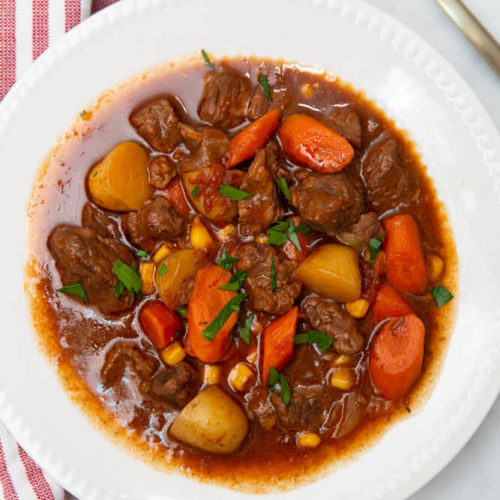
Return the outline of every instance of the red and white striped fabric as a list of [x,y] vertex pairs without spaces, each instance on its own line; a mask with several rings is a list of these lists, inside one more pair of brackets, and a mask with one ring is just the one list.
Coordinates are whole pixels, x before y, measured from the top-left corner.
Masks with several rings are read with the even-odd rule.
[[[0,101],[3,99],[16,80],[20,78],[35,59],[43,53],[47,48],[89,15],[115,2],[115,0],[0,0]],[[46,474],[38,466],[15,441],[0,420],[0,498],[7,500],[66,500],[74,498],[59,486]]]

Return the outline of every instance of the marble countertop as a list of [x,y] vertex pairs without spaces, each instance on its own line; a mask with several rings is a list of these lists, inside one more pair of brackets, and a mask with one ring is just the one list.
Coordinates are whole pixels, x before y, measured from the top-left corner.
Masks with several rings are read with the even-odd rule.
[[[434,0],[364,0],[388,13],[408,26],[438,50],[458,71],[477,95],[489,113],[496,126],[500,131],[500,80],[479,55]],[[482,500],[496,500],[500,498],[500,476],[498,466],[500,462],[500,397],[478,430],[454,460],[424,487],[412,496],[410,500],[427,500],[442,499],[467,500],[476,498]],[[463,0],[466,4],[497,39],[500,40],[500,0]]]

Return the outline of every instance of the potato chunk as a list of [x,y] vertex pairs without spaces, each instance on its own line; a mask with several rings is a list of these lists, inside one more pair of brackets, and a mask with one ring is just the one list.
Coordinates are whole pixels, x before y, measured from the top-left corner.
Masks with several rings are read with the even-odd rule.
[[361,276],[358,264],[358,257],[355,251],[348,247],[337,244],[325,244],[313,251],[299,266],[296,271],[296,275],[308,288],[325,297],[327,297],[339,302],[352,302],[359,299],[361,292]]
[[105,209],[113,211],[131,211],[141,209],[153,193],[153,188],[149,185],[147,167],[149,158],[145,149],[137,143],[131,142],[124,142],[119,145],[109,152],[103,160],[91,169],[88,179],[88,185],[91,196],[94,202]]
[[179,414],[170,428],[170,433],[177,439],[182,442],[212,453],[229,453],[236,450],[247,434],[248,428],[248,420],[242,408],[226,393],[218,385],[211,385],[197,395]]

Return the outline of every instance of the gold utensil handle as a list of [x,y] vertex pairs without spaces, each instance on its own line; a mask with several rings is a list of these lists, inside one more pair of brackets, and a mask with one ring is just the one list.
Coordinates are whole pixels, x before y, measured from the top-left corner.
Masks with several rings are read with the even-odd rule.
[[467,7],[463,4],[461,0],[436,0],[439,5],[460,29],[479,53],[500,77],[500,45],[484,26],[478,20]]

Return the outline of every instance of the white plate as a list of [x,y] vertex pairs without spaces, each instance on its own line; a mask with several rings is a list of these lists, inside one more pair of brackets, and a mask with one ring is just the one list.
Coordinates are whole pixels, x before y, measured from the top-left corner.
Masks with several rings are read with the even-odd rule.
[[122,452],[96,431],[63,391],[55,373],[38,350],[29,323],[22,283],[22,269],[25,239],[25,210],[34,173],[46,153],[82,108],[104,90],[159,61],[197,54],[202,46],[217,54],[249,54],[294,60],[328,70],[367,92],[417,143],[439,193],[448,209],[460,256],[460,291],[458,320],[438,384],[427,404],[418,414],[391,428],[382,440],[353,463],[315,483],[287,493],[288,498],[340,498],[344,499],[403,498],[424,484],[454,456],[478,426],[500,389],[500,313],[498,280],[500,276],[500,140],[496,129],[475,96],[453,69],[422,40],[388,16],[360,2],[288,0],[185,0],[121,2],[90,18],[43,55],[0,106],[0,163],[4,177],[0,187],[2,206],[2,283],[0,299],[3,308],[0,359],[0,415],[31,456],[77,497],[102,500],[115,499],[205,498],[222,500],[240,496],[234,492],[194,482],[179,475],[165,476]]

